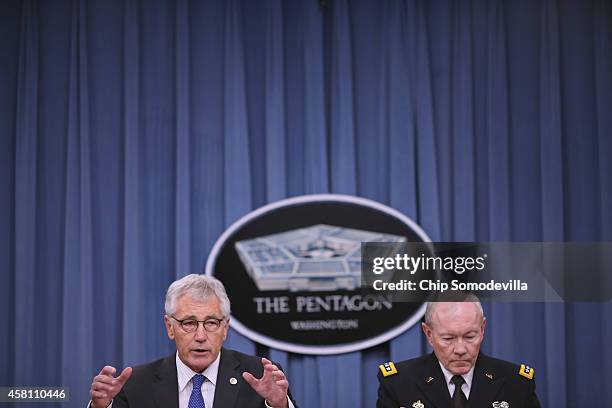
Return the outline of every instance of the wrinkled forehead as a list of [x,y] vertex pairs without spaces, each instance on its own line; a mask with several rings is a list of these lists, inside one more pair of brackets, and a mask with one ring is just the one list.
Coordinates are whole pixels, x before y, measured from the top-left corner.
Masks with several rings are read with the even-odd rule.
[[432,320],[433,326],[449,327],[450,326],[461,326],[463,327],[471,325],[479,326],[482,323],[483,317],[478,307],[472,302],[439,302],[434,307],[432,315]]
[[205,296],[207,297],[194,296],[188,292],[178,297],[176,305],[176,312],[177,314],[193,316],[201,318],[212,317],[221,317],[222,314],[219,300],[216,295]]

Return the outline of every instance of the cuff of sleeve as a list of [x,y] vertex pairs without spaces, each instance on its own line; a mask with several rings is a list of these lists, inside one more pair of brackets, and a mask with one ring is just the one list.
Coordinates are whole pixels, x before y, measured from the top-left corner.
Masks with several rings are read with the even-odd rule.
[[[288,397],[287,396],[288,406],[290,408],[295,408],[295,407],[290,398]],[[275,408],[270,405],[269,404],[267,400],[264,400],[266,408]]]
[[[113,402],[115,400],[111,400],[111,401],[107,407],[105,408],[112,408]],[[92,400],[90,400],[87,406],[87,408],[91,408],[92,406]]]

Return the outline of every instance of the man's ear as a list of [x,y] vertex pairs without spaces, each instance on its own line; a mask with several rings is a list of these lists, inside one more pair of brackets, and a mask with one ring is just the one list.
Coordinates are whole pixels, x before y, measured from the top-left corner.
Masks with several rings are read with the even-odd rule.
[[431,329],[426,323],[422,323],[421,326],[424,333],[425,334],[430,345],[433,347],[433,334]]
[[164,315],[164,321],[167,332],[169,339],[174,340],[175,337],[174,332],[174,327],[173,327],[171,319],[166,315]]
[[487,321],[486,318],[483,317],[483,320],[481,328],[481,333],[482,337],[484,337],[485,329]]

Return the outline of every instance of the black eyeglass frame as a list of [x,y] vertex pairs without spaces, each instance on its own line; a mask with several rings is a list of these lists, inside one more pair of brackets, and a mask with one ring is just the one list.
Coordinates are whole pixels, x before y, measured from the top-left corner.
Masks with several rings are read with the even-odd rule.
[[[198,320],[191,318],[187,318],[181,320],[172,315],[169,315],[170,317],[178,322],[182,330],[187,333],[195,333],[199,328],[201,322],[204,329],[207,333],[213,333],[219,330],[221,323],[227,318],[223,317],[219,319],[217,318],[209,318],[205,320]],[[190,331],[184,328],[184,322],[196,322],[197,325],[194,330]],[[216,322],[216,326],[213,330],[209,330],[206,325],[206,322],[210,322],[212,321]]]

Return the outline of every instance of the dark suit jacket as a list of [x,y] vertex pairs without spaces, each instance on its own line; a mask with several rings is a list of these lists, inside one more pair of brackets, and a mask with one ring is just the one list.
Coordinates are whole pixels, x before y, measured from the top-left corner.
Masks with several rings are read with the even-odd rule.
[[[378,371],[379,386],[377,408],[392,408],[403,407],[412,408],[414,403],[420,400],[425,408],[448,408],[452,407],[451,397],[443,374],[436,357],[432,354],[414,359],[396,363],[397,374],[385,377]],[[526,378],[518,374],[520,367],[515,364],[486,356],[480,353],[476,363],[467,408],[492,408],[495,401],[501,402],[505,400],[510,408],[539,408],[540,404],[535,393],[535,381]]]
[[[168,357],[148,364],[134,367],[132,375],[113,401],[113,408],[178,408],[178,384],[176,364],[176,353]],[[265,407],[264,401],[242,377],[242,372],[247,371],[260,378],[263,372],[263,368],[260,357],[249,356],[236,351],[222,348],[214,399],[214,408],[261,408]],[[238,381],[234,386],[229,382],[232,377]],[[292,398],[293,403],[297,406]]]

